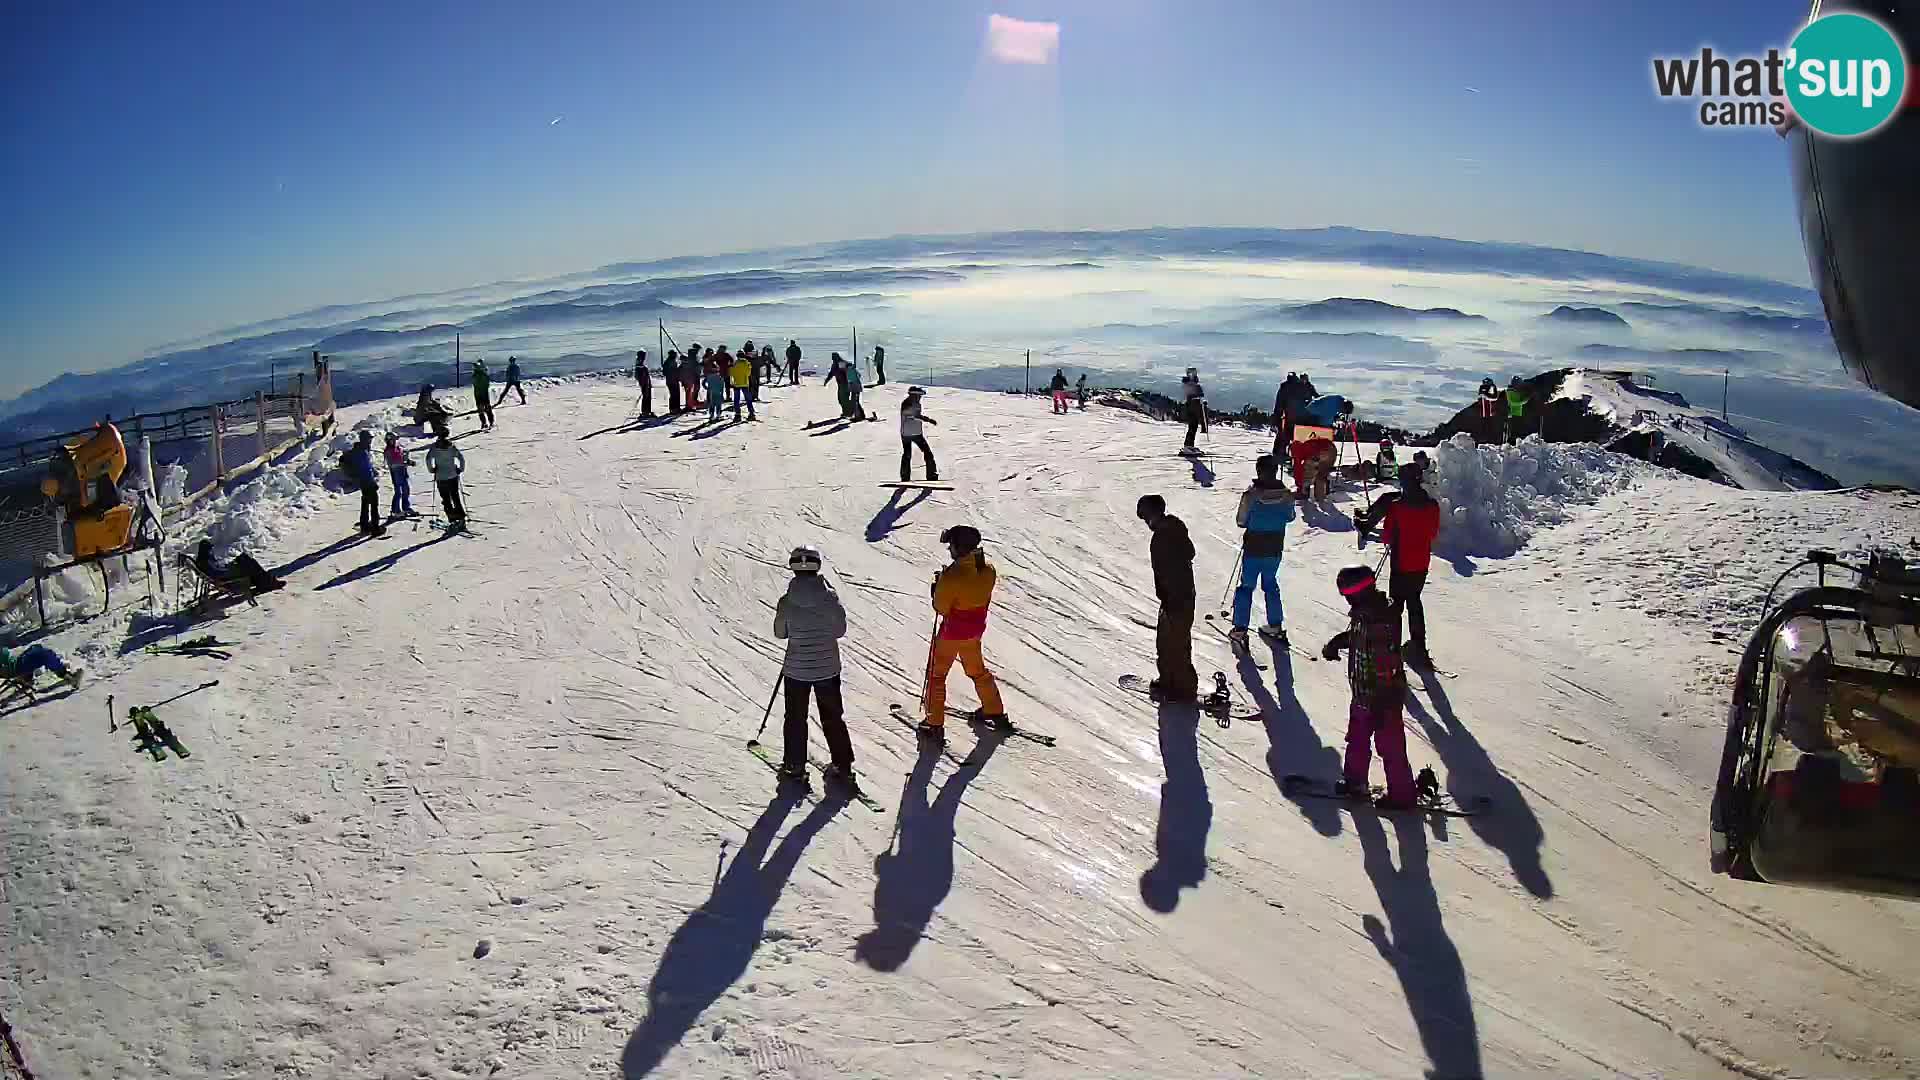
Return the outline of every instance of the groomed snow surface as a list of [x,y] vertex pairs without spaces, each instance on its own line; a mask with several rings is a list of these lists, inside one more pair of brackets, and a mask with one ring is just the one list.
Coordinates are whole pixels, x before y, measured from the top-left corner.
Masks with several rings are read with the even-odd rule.
[[[203,628],[234,644],[228,662],[145,653],[123,609],[43,639],[91,669],[82,692],[0,715],[0,772],[6,787],[3,1008],[37,1077],[554,1077],[1905,1077],[1920,1074],[1920,905],[1736,883],[1708,874],[1704,830],[1730,667],[1755,589],[1805,547],[1909,539],[1920,511],[1912,495],[1737,492],[1580,447],[1438,448],[1436,484],[1450,523],[1425,596],[1434,653],[1459,678],[1417,682],[1407,711],[1412,759],[1495,809],[1472,819],[1391,818],[1280,793],[1280,775],[1335,776],[1348,703],[1342,667],[1305,658],[1343,624],[1332,574],[1355,558],[1351,490],[1295,523],[1282,579],[1296,652],[1259,649],[1271,670],[1235,666],[1217,631],[1195,627],[1196,658],[1268,715],[1224,729],[1116,688],[1118,674],[1152,672],[1154,602],[1136,496],[1160,491],[1194,532],[1202,606],[1219,599],[1239,544],[1232,509],[1268,434],[1216,426],[1200,462],[1175,456],[1182,429],[1102,407],[1055,417],[1044,400],[935,389],[925,405],[948,492],[889,492],[900,450],[892,421],[837,425],[828,388],[772,389],[758,424],[632,423],[628,382],[540,384],[488,434],[464,434],[472,537],[397,523],[386,540],[352,541],[357,499],[327,490],[331,447],[236,491],[195,526],[287,575],[290,586]],[[769,630],[790,546],[818,545],[850,616],[845,683],[859,769],[884,808],[774,800],[772,774],[748,752],[782,655]],[[1017,722],[1059,737],[1057,748],[1007,740],[975,772],[920,752],[886,705],[915,703],[931,622],[926,596],[945,525],[978,524],[1001,576],[985,647]],[[216,676],[221,684],[159,709],[194,756],[157,765],[105,730],[106,708],[156,702]],[[398,415],[383,404],[346,415],[344,432]],[[866,395],[889,419],[901,387]],[[975,700],[956,669],[956,705]],[[433,501],[417,465],[415,503]]]

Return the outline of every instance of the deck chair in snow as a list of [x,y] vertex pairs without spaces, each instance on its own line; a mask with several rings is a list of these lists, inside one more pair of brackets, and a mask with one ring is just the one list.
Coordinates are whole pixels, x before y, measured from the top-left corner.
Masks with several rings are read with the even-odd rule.
[[177,587],[191,595],[178,605],[181,612],[197,616],[213,613],[236,601],[243,600],[252,607],[260,606],[248,583],[215,577],[203,569],[190,554],[182,551],[178,556]]

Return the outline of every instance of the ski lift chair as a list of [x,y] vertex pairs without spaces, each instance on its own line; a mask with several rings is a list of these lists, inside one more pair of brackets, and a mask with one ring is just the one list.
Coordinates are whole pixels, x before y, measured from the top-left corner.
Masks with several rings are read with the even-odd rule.
[[[1712,815],[1711,858],[1712,869],[1745,880],[1920,899],[1920,601],[1920,583],[1896,560],[1877,558],[1862,568],[1860,588],[1826,586],[1802,590],[1770,610],[1748,646],[1738,673]],[[1810,561],[1822,566],[1838,564],[1832,556],[1816,552]]]

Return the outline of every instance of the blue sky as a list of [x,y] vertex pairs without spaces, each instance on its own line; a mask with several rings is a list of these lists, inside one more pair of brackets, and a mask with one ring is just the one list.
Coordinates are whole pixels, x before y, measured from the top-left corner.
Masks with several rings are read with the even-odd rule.
[[[316,306],[580,269],[619,260],[908,232],[1172,224],[1349,225],[1567,246],[1806,281],[1782,145],[1769,131],[1704,131],[1687,105],[1656,100],[1648,70],[1652,55],[1783,45],[1806,12],[1803,2],[1611,4],[1133,0],[838,2],[444,4],[409,2],[47,5],[12,9],[0,53],[8,166],[0,176],[7,253],[0,275],[0,394],[11,395],[64,371],[116,367],[158,344]],[[1044,66],[997,64],[982,51],[991,13],[1060,25],[1057,62]]]

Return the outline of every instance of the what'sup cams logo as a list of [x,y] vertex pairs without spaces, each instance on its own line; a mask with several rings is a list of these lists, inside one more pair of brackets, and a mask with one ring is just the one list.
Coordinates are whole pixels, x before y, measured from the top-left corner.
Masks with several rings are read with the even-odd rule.
[[1785,52],[1770,48],[1764,56],[1724,57],[1705,47],[1697,56],[1653,58],[1654,87],[1661,98],[1699,99],[1699,123],[1709,127],[1786,127],[1791,116],[1814,131],[1830,137],[1848,138],[1872,134],[1891,119],[1907,94],[1909,73],[1906,56],[1897,37],[1879,20],[1853,11],[1819,16],[1797,33]]

